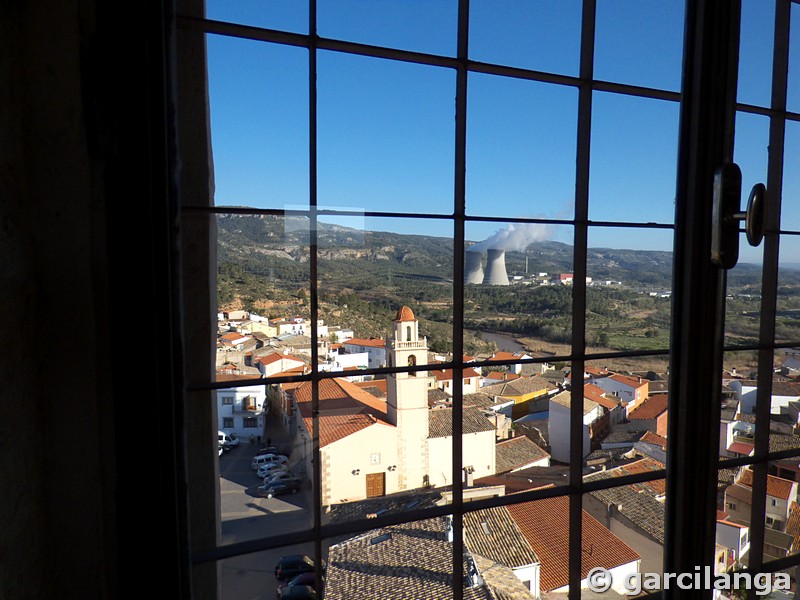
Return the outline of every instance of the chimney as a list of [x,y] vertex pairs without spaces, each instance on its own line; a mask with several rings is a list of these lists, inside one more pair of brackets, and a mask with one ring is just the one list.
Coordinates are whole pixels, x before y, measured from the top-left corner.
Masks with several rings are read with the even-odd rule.
[[483,281],[483,285],[499,285],[508,286],[509,282],[506,270],[505,261],[505,250],[499,249],[488,249],[487,254],[487,265],[485,275]]
[[480,252],[468,251],[466,253],[465,278],[465,284],[481,284],[484,277],[484,273],[482,265],[482,255]]

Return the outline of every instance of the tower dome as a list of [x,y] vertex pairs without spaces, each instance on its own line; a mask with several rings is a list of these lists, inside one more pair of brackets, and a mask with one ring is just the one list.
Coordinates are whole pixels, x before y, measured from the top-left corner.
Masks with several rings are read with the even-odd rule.
[[394,321],[415,321],[415,317],[413,312],[408,306],[403,306],[397,311]]

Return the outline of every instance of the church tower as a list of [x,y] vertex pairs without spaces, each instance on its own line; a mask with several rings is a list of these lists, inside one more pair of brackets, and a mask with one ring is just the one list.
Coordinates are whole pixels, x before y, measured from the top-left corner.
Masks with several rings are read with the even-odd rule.
[[[418,371],[387,374],[387,416],[389,421],[397,427],[399,464],[397,468],[400,472],[399,483],[401,490],[422,487],[428,480],[428,393],[429,375],[427,371]],[[404,305],[398,311],[393,322],[393,328],[387,340],[387,361],[389,367],[407,367],[427,364],[427,339],[419,337],[419,324],[410,308]]]

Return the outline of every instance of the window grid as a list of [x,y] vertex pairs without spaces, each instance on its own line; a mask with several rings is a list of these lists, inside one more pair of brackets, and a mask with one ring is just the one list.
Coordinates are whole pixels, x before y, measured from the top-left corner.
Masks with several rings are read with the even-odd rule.
[[[580,78],[468,60],[468,0],[459,1],[458,56],[451,58],[316,37],[316,0],[310,0],[309,23],[310,36],[182,16],[177,18],[179,28],[302,47],[309,49],[310,197],[310,290],[312,339],[317,339],[318,296],[316,223],[319,215],[349,214],[345,211],[317,210],[316,92],[316,56],[319,49],[457,69],[455,211],[450,215],[374,212],[358,213],[366,216],[453,220],[454,231],[453,363],[442,366],[455,369],[455,378],[463,373],[464,363],[454,357],[463,356],[463,266],[465,223],[473,221],[524,222],[574,225],[574,267],[572,354],[555,358],[571,362],[573,371],[582,371],[586,359],[668,355],[669,351],[585,353],[586,261],[589,227],[624,227],[675,229],[672,224],[589,221],[588,216],[589,151],[591,138],[592,92],[596,90],[679,102],[681,94],[655,89],[593,80],[595,0],[583,0]],[[465,170],[467,78],[470,71],[578,87],[579,92],[575,220],[467,216],[465,206]],[[772,99],[770,109],[737,103],[737,110],[770,116],[770,146],[768,190],[777,209],[768,215],[765,241],[761,323],[758,345],[724,347],[731,350],[759,350],[759,379],[757,407],[756,451],[753,457],[720,461],[720,468],[752,464],[755,468],[750,571],[765,567],[776,570],[800,563],[800,557],[792,556],[762,564],[764,522],[760,518],[764,513],[767,461],[800,455],[800,449],[769,453],[769,400],[774,349],[794,347],[797,343],[774,343],[774,328],[779,236],[799,233],[780,230],[780,205],[785,121],[800,121],[800,114],[786,111],[786,66],[788,62],[789,0],[777,1]],[[573,382],[571,396],[570,487],[532,491],[463,505],[461,495],[461,387],[454,386],[453,458],[454,504],[343,524],[321,526],[321,495],[315,494],[313,530],[293,535],[293,541],[313,541],[318,558],[321,554],[321,538],[452,513],[455,520],[454,573],[460,572],[463,542],[460,524],[463,512],[568,494],[570,498],[570,593],[579,596],[581,549],[581,499],[584,492],[665,478],[666,470],[617,478],[612,482],[582,482],[579,436],[583,380]],[[312,344],[312,372],[305,375],[251,381],[265,386],[284,381],[312,381],[314,454],[319,457],[319,381],[342,374],[318,372],[316,344]],[[194,552],[193,563],[201,563],[285,545],[281,535]],[[260,214],[286,214],[280,209],[202,208],[184,207],[184,212]],[[365,373],[379,374],[427,370],[427,365],[414,368],[367,369]],[[188,389],[221,389],[230,385],[199,381]],[[314,489],[318,491],[321,480],[320,463],[314,460]],[[463,596],[462,586],[454,584],[455,599]],[[531,359],[517,362],[534,364],[543,360]]]

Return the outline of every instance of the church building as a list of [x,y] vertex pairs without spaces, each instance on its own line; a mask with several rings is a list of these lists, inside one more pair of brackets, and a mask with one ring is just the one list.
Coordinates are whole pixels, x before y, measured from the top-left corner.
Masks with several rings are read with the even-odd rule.
[[[387,375],[386,398],[378,398],[359,386],[342,378],[321,380],[319,384],[319,435],[322,477],[322,502],[324,506],[412,489],[452,484],[452,409],[429,409],[428,398],[431,375],[428,370],[422,369]],[[495,426],[477,407],[465,407],[463,411],[463,470],[466,480],[495,474]],[[282,409],[287,413],[295,441],[293,460],[299,455],[307,475],[312,474],[312,383],[284,383],[280,388]],[[386,345],[387,367],[424,367],[428,362],[427,339],[419,336],[419,323],[410,307],[404,306],[396,314]]]

